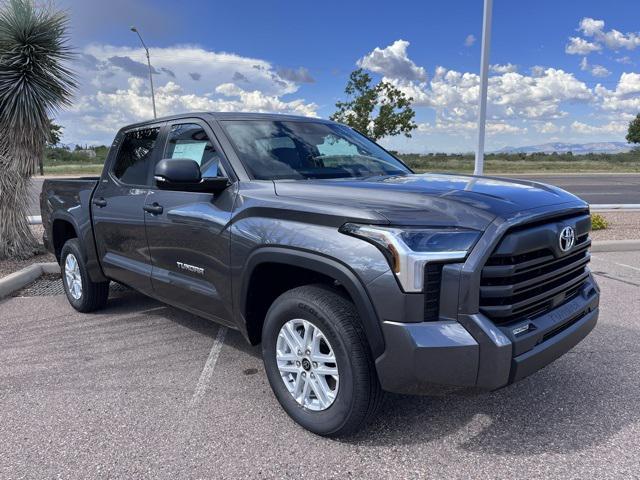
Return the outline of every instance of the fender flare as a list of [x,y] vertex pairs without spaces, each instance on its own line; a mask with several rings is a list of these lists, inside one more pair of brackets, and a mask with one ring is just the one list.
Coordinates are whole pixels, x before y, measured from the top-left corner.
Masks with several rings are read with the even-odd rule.
[[[49,231],[47,232],[49,240],[51,244],[52,253],[56,254],[55,253],[54,225],[57,221],[61,221],[70,224],[75,232],[76,236],[80,241],[80,229],[74,216],[65,211],[61,212],[55,212],[51,215],[49,225]],[[86,256],[86,252],[82,252],[85,254],[85,258]]]
[[363,284],[353,271],[346,265],[332,258],[316,253],[289,247],[262,247],[253,251],[248,258],[243,269],[239,298],[241,318],[246,319],[246,313],[249,283],[255,268],[264,263],[279,263],[308,269],[335,279],[346,289],[354,303],[362,323],[374,360],[384,353],[385,344],[379,319],[372,302]]

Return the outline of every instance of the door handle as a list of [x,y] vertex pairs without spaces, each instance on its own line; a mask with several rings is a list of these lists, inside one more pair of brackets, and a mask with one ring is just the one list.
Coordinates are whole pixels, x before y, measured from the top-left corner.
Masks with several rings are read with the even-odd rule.
[[145,211],[152,214],[162,214],[163,210],[163,206],[159,205],[156,201],[152,204],[147,204],[143,206],[144,211]]
[[94,198],[93,200],[93,204],[101,208],[107,206],[107,201],[102,197],[98,198]]

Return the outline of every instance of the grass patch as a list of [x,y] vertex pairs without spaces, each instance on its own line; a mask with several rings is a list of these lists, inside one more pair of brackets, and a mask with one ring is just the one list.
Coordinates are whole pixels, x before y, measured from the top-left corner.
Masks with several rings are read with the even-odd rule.
[[[530,173],[640,173],[640,152],[633,151],[628,153],[612,154],[593,154],[576,156],[567,154],[534,154],[530,155],[518,154],[490,154],[485,157],[485,174]],[[421,155],[415,154],[399,154],[398,156],[417,173],[431,172],[472,173],[474,168],[474,158],[472,154],[458,155],[434,154]]]
[[44,171],[45,175],[64,175],[83,174],[98,175],[102,172],[103,166],[102,164],[62,164],[58,165],[44,165]]
[[[550,173],[640,173],[640,151],[633,151],[628,153],[575,155],[565,154],[490,154],[485,157],[485,174],[503,175],[529,173],[541,174]],[[436,172],[462,173],[471,174],[474,169],[474,157],[470,154],[458,155],[436,154],[398,154],[398,156],[417,173]],[[90,160],[75,152],[66,152],[64,158],[46,158],[44,166],[45,174],[59,175],[88,174],[95,175],[101,173],[103,159],[97,157]],[[80,157],[82,161],[75,161]]]
[[609,225],[608,222],[605,217],[600,214],[596,213],[592,213],[591,217],[592,225],[592,230],[602,230],[607,229]]
[[[511,173],[516,174],[533,173],[537,174],[552,173],[640,173],[640,164],[636,165],[612,165],[605,162],[598,163],[588,162],[546,162],[542,163],[538,162],[527,162],[485,161],[485,165],[484,170],[485,174],[506,174]],[[474,169],[473,162],[466,164],[458,162],[445,162],[443,163],[428,163],[410,167],[418,173],[437,172],[446,172],[472,174]]]

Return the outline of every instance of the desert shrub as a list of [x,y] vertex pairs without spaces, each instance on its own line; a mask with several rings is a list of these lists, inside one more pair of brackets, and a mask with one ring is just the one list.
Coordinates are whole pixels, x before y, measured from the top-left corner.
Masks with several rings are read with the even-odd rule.
[[592,228],[594,230],[600,230],[608,228],[608,222],[605,217],[600,214],[596,213],[591,214]]

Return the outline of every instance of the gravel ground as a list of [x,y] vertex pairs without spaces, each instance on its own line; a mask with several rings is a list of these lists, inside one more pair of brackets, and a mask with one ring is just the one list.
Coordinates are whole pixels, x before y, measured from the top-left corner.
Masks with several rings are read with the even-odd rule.
[[600,212],[610,224],[607,229],[592,232],[592,240],[636,240],[640,239],[640,211],[618,212]]
[[40,263],[55,262],[55,258],[51,253],[46,252],[35,256],[26,260],[4,260],[0,261],[0,278],[1,278],[15,272],[32,264],[36,263]]
[[[51,254],[45,251],[43,246],[43,253],[35,256],[26,260],[0,260],[0,278],[8,275],[28,266],[35,263],[39,263],[56,262],[55,257]],[[32,225],[31,228],[33,233],[38,240],[42,240],[43,228],[41,225]]]

